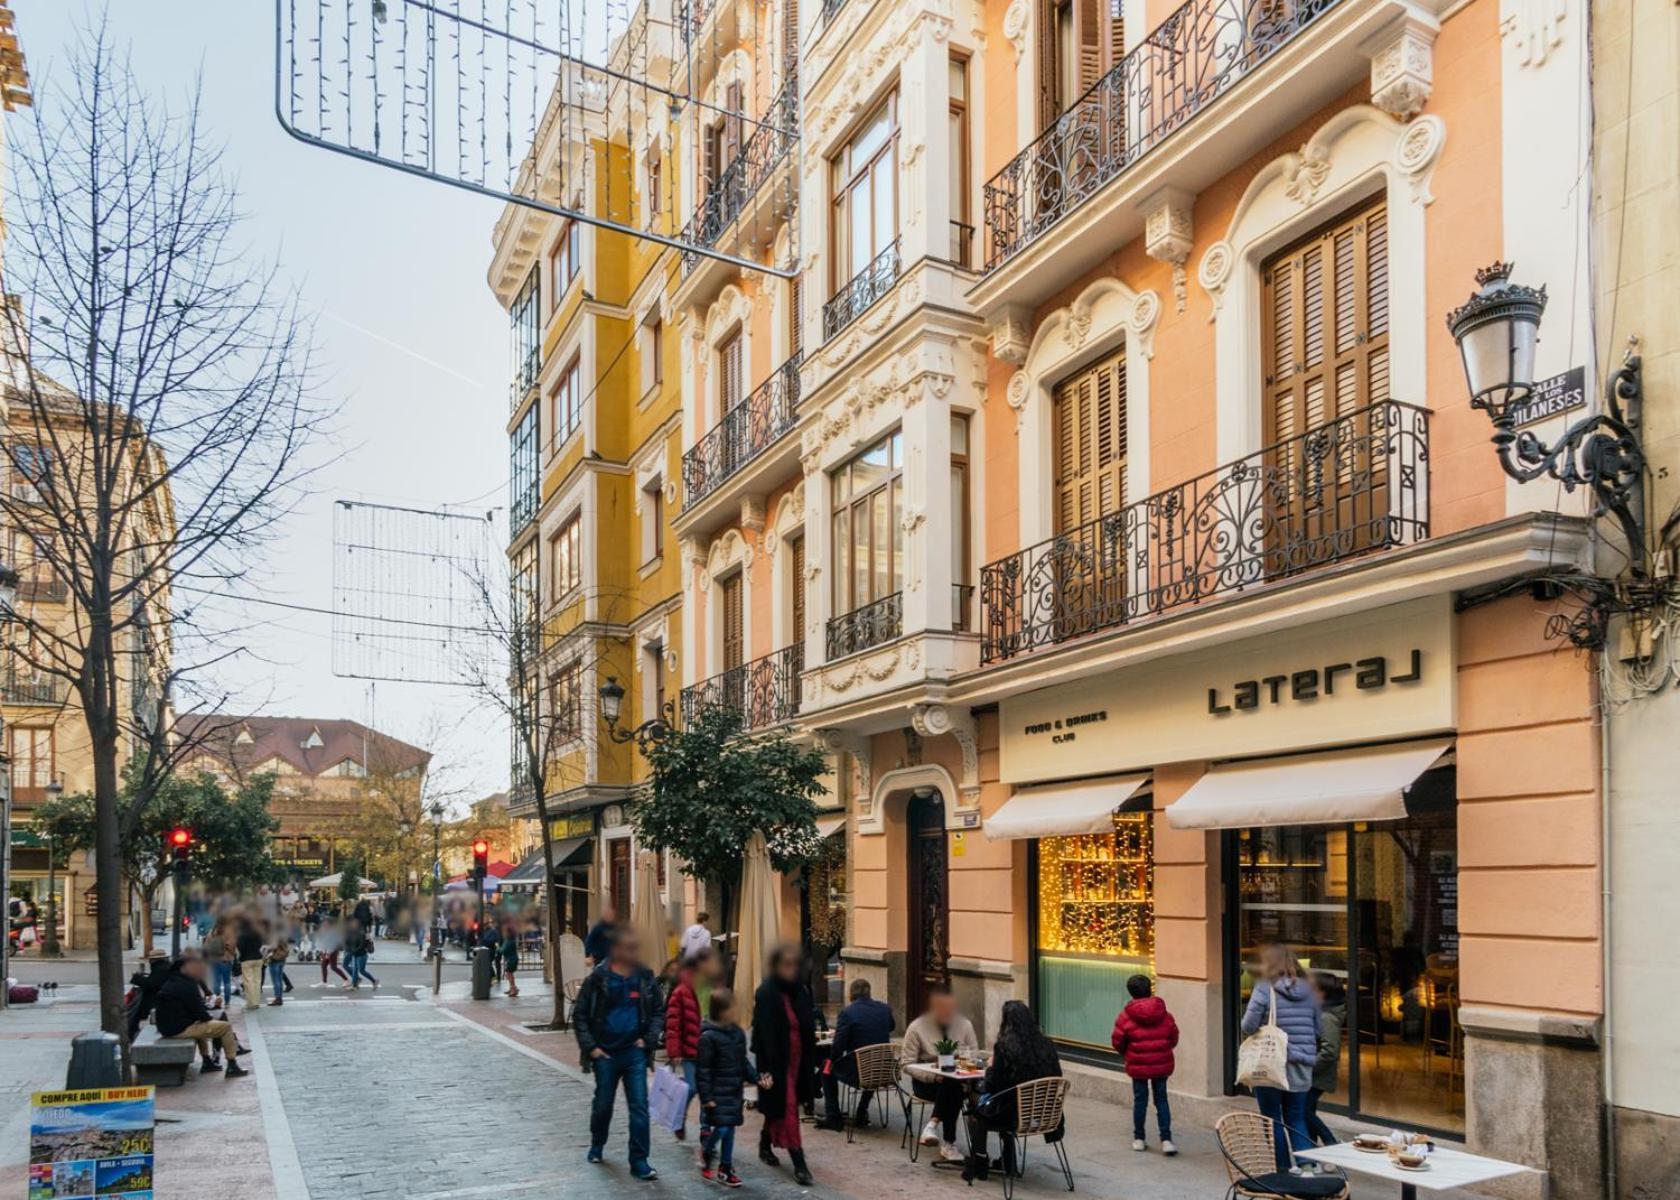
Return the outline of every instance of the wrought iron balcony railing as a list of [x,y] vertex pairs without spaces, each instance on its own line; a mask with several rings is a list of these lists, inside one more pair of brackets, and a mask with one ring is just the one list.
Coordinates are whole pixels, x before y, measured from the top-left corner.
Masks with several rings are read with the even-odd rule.
[[713,0],[681,0],[676,9],[677,22],[686,42],[691,42],[698,36],[713,7]]
[[804,663],[804,643],[796,642],[787,647],[709,678],[682,691],[681,704],[684,717],[692,717],[707,708],[723,707],[740,713],[744,731],[759,729],[791,720],[799,711],[801,699],[801,674]]
[[1225,92],[1340,0],[1187,0],[985,185],[983,200],[987,238],[985,270],[991,271],[1049,230],[1073,210]]
[[68,587],[64,580],[55,576],[43,577],[26,573],[17,585],[17,596],[19,600],[63,602],[68,598]]
[[826,658],[831,661],[883,644],[902,635],[902,592],[896,592],[829,620],[826,629]]
[[899,277],[902,266],[899,240],[895,240],[885,248],[860,272],[843,286],[825,305],[823,311],[823,336],[825,341],[832,338],[847,327],[893,287]]
[[0,702],[17,705],[55,706],[61,704],[68,693],[68,685],[63,680],[48,676],[31,677],[9,673],[0,677]]
[[847,0],[823,0],[822,7],[822,13],[824,25],[832,23],[845,4]]
[[793,428],[800,395],[800,356],[796,354],[733,408],[683,456],[684,506],[697,504]]
[[[798,75],[790,73],[734,159],[728,163],[708,189],[680,236],[680,240],[697,247],[713,248],[783,161],[787,159],[798,138]],[[684,275],[693,270],[703,256],[695,250],[684,249],[681,258]],[[789,185],[788,203],[794,202],[794,185]]]
[[982,567],[982,663],[997,662],[1128,622],[1368,553],[1428,537],[1428,412],[1390,400],[1361,409]]

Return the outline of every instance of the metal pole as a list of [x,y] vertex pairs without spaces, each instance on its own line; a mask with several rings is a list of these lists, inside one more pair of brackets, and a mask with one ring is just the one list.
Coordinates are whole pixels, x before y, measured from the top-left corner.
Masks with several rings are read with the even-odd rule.
[[48,855],[47,925],[41,944],[42,958],[57,958],[62,956],[57,933],[58,914],[56,878],[56,846],[54,837],[49,831],[46,835]]
[[182,895],[184,888],[184,875],[177,870],[172,881],[173,902],[172,906],[171,959],[179,958],[180,953],[180,944],[182,917]]
[[[5,1010],[7,1003],[11,927],[9,886],[11,854],[11,767],[9,758],[0,753],[0,905],[4,905],[4,927],[0,931],[0,1010]],[[0,736],[4,731],[4,720],[0,717]]]

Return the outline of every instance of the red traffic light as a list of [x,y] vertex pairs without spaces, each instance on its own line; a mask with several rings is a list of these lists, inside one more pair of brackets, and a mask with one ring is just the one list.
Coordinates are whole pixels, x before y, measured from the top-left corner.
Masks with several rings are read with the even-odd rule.
[[488,854],[489,848],[487,841],[481,839],[474,842],[472,847],[475,858],[486,858]]
[[169,839],[170,845],[177,849],[185,849],[191,844],[192,838],[191,831],[185,828],[177,827],[170,832]]

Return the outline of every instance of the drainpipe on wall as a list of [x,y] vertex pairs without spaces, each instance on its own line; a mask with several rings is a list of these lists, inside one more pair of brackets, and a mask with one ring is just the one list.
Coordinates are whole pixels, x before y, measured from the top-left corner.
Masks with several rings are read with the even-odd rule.
[[1603,1135],[1605,1159],[1603,1172],[1606,1198],[1616,1200],[1617,1177],[1614,1084],[1612,978],[1612,853],[1611,784],[1612,780],[1610,715],[1605,699],[1610,672],[1611,648],[1603,649],[1600,685],[1601,819],[1601,973],[1602,979],[1601,1064],[1604,1105]]

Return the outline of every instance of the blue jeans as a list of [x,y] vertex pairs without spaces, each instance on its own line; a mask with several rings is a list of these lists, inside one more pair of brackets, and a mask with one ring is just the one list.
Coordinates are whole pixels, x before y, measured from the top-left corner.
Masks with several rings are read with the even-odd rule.
[[1307,1131],[1305,1118],[1308,1092],[1291,1092],[1269,1087],[1255,1087],[1254,1094],[1260,1113],[1273,1121],[1274,1129],[1274,1147],[1276,1164],[1278,1171],[1288,1171],[1294,1164],[1291,1147],[1310,1148],[1312,1141]]
[[279,1000],[283,997],[284,983],[284,963],[278,962],[270,962],[267,967],[270,986],[275,1000]]
[[731,1170],[736,1127],[731,1125],[705,1129],[702,1135],[702,1146],[704,1157],[708,1163],[715,1160],[720,1169]]
[[[688,1091],[688,1100],[684,1110],[684,1127],[686,1130],[686,1114],[689,1107],[697,1102],[697,1068],[693,1059],[684,1059],[682,1063],[682,1072]],[[701,1112],[701,1129],[703,1138],[706,1129],[704,1108]]]
[[212,975],[212,992],[221,996],[225,1005],[230,1003],[233,989],[233,963],[225,961],[213,961],[211,965]]
[[609,1134],[617,1089],[622,1081],[629,1117],[629,1162],[633,1169],[647,1165],[650,1148],[647,1059],[646,1051],[635,1045],[594,1059],[592,1067],[595,1083],[590,1122],[590,1143],[592,1148],[599,1149],[605,1146]]
[[1171,1114],[1168,1098],[1166,1076],[1149,1080],[1133,1079],[1133,1138],[1140,1141],[1145,1139],[1145,1125],[1151,1092],[1155,1103],[1159,1135],[1163,1142],[1171,1139]]
[[1307,1092],[1304,1116],[1305,1129],[1317,1145],[1326,1146],[1336,1144],[1338,1140],[1332,1131],[1318,1115],[1318,1105],[1321,1098],[1325,1093],[1323,1089],[1314,1087]]
[[348,966],[350,977],[350,982],[354,985],[364,978],[377,985],[377,980],[367,968],[368,954],[349,955]]

